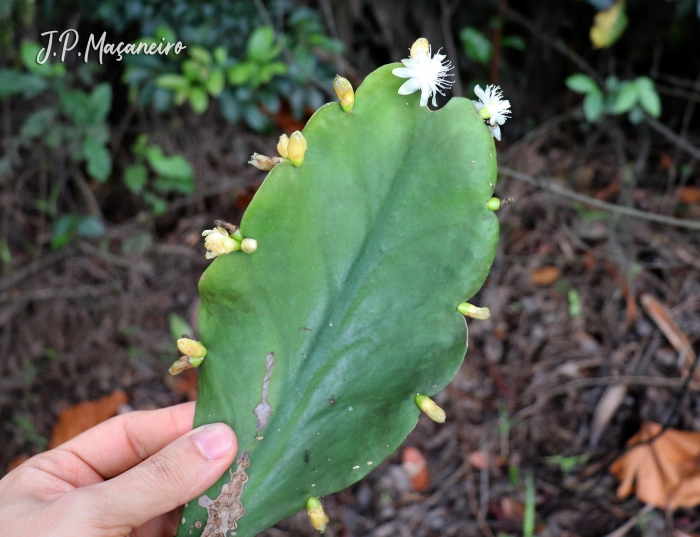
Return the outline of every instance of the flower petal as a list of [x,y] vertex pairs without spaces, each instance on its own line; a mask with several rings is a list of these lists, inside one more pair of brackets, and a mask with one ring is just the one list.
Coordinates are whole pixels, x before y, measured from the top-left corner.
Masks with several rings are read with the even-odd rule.
[[429,99],[431,93],[429,88],[423,87],[421,91],[420,106],[423,107],[427,106],[427,103]]
[[412,70],[404,67],[402,68],[396,68],[392,70],[392,74],[399,77],[404,78],[411,78],[412,74]]
[[483,101],[487,100],[487,97],[485,92],[481,89],[479,85],[476,85],[474,89],[475,94],[479,99]]
[[420,81],[416,78],[410,78],[399,88],[398,93],[401,95],[407,95],[411,94],[420,89]]
[[490,132],[491,130],[492,135],[496,140],[501,141],[501,133],[500,126],[496,125],[497,126],[489,126]]
[[472,102],[475,106],[477,111],[480,111],[484,106],[484,104],[479,101],[475,101],[473,100]]

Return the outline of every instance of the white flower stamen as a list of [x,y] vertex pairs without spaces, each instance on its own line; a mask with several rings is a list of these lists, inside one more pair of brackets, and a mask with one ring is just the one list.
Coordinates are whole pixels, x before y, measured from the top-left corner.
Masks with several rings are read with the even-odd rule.
[[450,62],[445,60],[445,55],[440,55],[440,50],[431,59],[431,48],[425,38],[419,38],[411,48],[410,58],[400,60],[405,67],[397,68],[391,72],[398,77],[408,79],[398,90],[399,95],[407,95],[421,90],[420,106],[426,106],[431,95],[433,106],[437,106],[436,99],[437,92],[444,96],[446,94],[442,91],[452,86],[453,82],[445,77],[454,76],[448,72],[453,69]]
[[487,85],[485,90],[482,90],[478,84],[474,89],[475,94],[479,99],[479,101],[472,101],[480,115],[484,119],[494,138],[500,141],[501,137],[500,125],[503,125],[510,115],[510,101],[502,99],[503,94],[498,86]]

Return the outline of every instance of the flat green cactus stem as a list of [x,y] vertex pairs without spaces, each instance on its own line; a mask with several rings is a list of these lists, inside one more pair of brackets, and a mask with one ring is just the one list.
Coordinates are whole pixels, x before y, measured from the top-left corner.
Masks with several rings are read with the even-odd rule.
[[470,100],[454,97],[438,112],[419,106],[420,92],[399,96],[398,89],[406,81],[392,74],[397,64],[382,67],[367,77],[355,94],[352,112],[345,112],[337,101],[318,109],[302,132],[308,146],[299,167],[286,160],[273,167],[243,217],[238,236],[257,240],[257,251],[250,256],[236,250],[217,257],[201,278],[200,337],[208,352],[201,366],[195,425],[220,421],[230,424],[238,435],[240,454],[236,463],[207,493],[190,501],[183,513],[178,537],[253,537],[280,520],[305,508],[308,499],[326,496],[359,481],[397,448],[416,424],[421,412],[415,396],[430,396],[445,388],[459,367],[467,350],[465,320],[456,307],[480,290],[494,258],[498,234],[497,214],[487,206],[496,184],[496,153],[491,132]]

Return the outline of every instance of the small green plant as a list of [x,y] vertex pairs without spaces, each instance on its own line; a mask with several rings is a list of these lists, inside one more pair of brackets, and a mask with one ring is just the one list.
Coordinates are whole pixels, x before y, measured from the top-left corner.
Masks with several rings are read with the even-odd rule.
[[195,189],[195,185],[192,166],[183,155],[165,155],[161,147],[153,144],[148,144],[148,136],[140,135],[135,142],[132,148],[134,162],[125,169],[123,179],[124,183],[131,192],[141,195],[156,215],[163,214],[168,206],[163,196],[170,193],[191,194]]
[[225,69],[227,61],[226,51],[218,46],[212,53],[203,47],[197,46],[188,47],[190,57],[181,64],[182,74],[164,74],[157,78],[156,83],[158,87],[173,91],[174,95],[173,102],[178,106],[188,101],[193,110],[198,114],[203,114],[209,106],[209,95],[216,98],[220,96],[225,84]]
[[525,482],[525,501],[523,523],[523,537],[533,537],[535,529],[536,515],[536,495],[534,479],[534,475],[532,470],[528,470],[526,473]]
[[566,78],[566,84],[568,88],[577,93],[584,94],[583,109],[586,120],[591,123],[598,121],[604,114],[611,115],[627,114],[630,121],[634,124],[641,122],[645,112],[654,117],[658,117],[661,112],[661,102],[653,81],[647,77],[639,77],[630,81],[620,81],[615,77],[610,77],[606,80],[605,88],[601,88],[591,76],[579,73]]
[[[155,9],[161,22],[155,29],[148,27],[150,37],[142,37],[140,41],[174,41],[176,37],[190,36],[186,54],[152,57],[130,56],[125,59],[127,66],[123,80],[130,86],[132,99],[141,106],[151,106],[162,113],[188,102],[198,115],[209,109],[211,100],[215,100],[222,116],[232,123],[243,122],[257,132],[270,131],[272,124],[270,117],[281,110],[282,101],[286,100],[295,117],[301,119],[309,109],[316,109],[324,103],[324,97],[317,87],[319,81],[330,82],[337,69],[329,60],[342,53],[343,48],[340,42],[327,37],[317,11],[281,4],[277,13],[284,21],[283,27],[276,32],[267,25],[260,25],[249,9],[252,3],[237,1],[229,8],[210,6],[204,11],[188,12],[193,6],[181,7],[188,16],[175,19],[160,7],[148,6],[149,0],[136,0],[145,13]],[[134,22],[135,9],[123,13],[120,4],[101,11],[100,18],[107,24]],[[216,25],[204,20],[217,16]],[[239,16],[232,18],[231,13],[237,11]]]
[[546,462],[552,465],[558,466],[562,474],[567,475],[576,469],[580,465],[586,462],[590,457],[590,453],[582,453],[584,454],[573,456],[568,456],[558,455],[547,457]]
[[[489,65],[492,55],[492,44],[490,39],[475,27],[467,26],[460,31],[460,37],[465,55],[474,62],[483,65]],[[525,51],[526,45],[524,39],[519,36],[514,35],[512,36],[504,36],[501,41],[502,48],[511,48],[520,51]]]

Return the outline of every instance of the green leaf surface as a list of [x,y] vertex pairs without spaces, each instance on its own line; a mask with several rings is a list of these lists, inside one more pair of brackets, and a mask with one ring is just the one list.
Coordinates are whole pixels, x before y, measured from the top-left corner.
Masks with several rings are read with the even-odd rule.
[[261,26],[252,33],[248,41],[247,48],[248,58],[256,62],[264,62],[268,61],[278,54],[279,50],[275,45],[275,35],[273,29],[268,26]]
[[240,85],[244,84],[250,80],[258,67],[252,62],[240,62],[228,69],[228,80],[233,85]]
[[56,114],[56,109],[53,107],[47,107],[33,112],[25,121],[20,131],[20,135],[24,138],[35,138],[48,133],[54,121]]
[[595,81],[590,76],[578,73],[580,74],[575,74],[568,77],[565,82],[568,88],[575,92],[586,94],[600,91]]
[[70,91],[63,91],[59,92],[59,99],[63,113],[74,122],[79,125],[84,125],[90,123],[92,115],[91,112],[91,100],[88,94],[79,90],[74,90]]
[[584,114],[588,122],[594,122],[598,120],[602,114],[604,106],[603,97],[601,91],[593,91],[595,92],[588,93],[584,99],[583,106]]
[[639,102],[644,110],[653,117],[659,117],[661,113],[661,103],[660,98],[655,88],[654,82],[649,77],[640,77],[635,80],[639,95]]
[[153,184],[156,190],[163,193],[175,192],[185,194],[190,194],[194,192],[195,186],[194,180],[190,177],[166,177],[158,177]]
[[224,89],[225,81],[225,77],[224,73],[222,69],[214,69],[206,82],[206,88],[209,94],[214,97],[218,97]]
[[54,73],[54,66],[48,60],[42,64],[38,63],[37,57],[42,47],[40,44],[32,41],[27,41],[22,43],[20,50],[20,55],[25,68],[32,73],[45,77],[51,77]]
[[22,94],[27,97],[32,97],[42,92],[48,87],[46,82],[40,75],[21,73],[12,69],[0,69],[0,98],[4,98],[16,94]]
[[154,171],[161,175],[178,179],[191,179],[193,176],[193,169],[185,157],[181,155],[167,156],[163,153],[162,149],[158,146],[149,146],[144,151],[147,160]]
[[138,193],[142,191],[147,181],[148,175],[147,168],[141,164],[134,164],[129,166],[125,169],[123,179],[125,184],[130,191],[134,193]]
[[209,103],[209,98],[207,92],[201,87],[192,87],[189,92],[189,101],[192,108],[195,113],[199,114],[203,114],[207,110]]
[[613,111],[617,114],[625,113],[631,110],[637,102],[639,97],[639,93],[637,85],[635,82],[623,82],[620,86],[619,91],[615,99],[613,106]]
[[90,176],[101,183],[105,183],[109,177],[112,167],[112,161],[110,153],[104,145],[93,138],[85,138],[83,145],[83,156],[87,163],[87,170]]
[[460,38],[462,42],[465,53],[468,57],[474,61],[485,65],[489,63],[491,57],[492,47],[490,40],[474,27],[464,27],[460,33]]
[[188,88],[190,84],[189,80],[186,78],[184,76],[172,73],[160,75],[156,80],[156,86],[174,91]]
[[[250,460],[241,500],[245,513],[234,530],[238,537],[253,537],[279,520],[300,510],[309,496],[324,496],[357,482],[394,451],[417,423],[419,411],[413,399],[417,392],[432,395],[445,387],[462,363],[466,348],[465,321],[455,307],[478,292],[491,266],[497,242],[499,220],[486,207],[496,184],[496,152],[491,134],[469,99],[454,98],[441,110],[434,112],[419,106],[419,93],[401,97],[397,91],[404,81],[390,72],[400,64],[391,64],[371,73],[357,91],[353,113],[344,113],[337,102],[318,109],[302,131],[309,144],[304,164],[297,168],[284,161],[269,173],[243,217],[240,232],[258,241],[258,250],[250,256],[240,251],[217,258],[201,277],[200,337],[208,352],[201,369],[195,425],[220,421],[231,424],[238,436],[240,454],[247,450]],[[208,516],[196,497],[184,510],[178,537],[200,537]],[[253,410],[260,404],[271,351],[275,361],[269,376],[269,421],[262,426]],[[215,500],[231,476],[228,472],[205,494]]]

